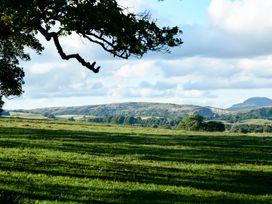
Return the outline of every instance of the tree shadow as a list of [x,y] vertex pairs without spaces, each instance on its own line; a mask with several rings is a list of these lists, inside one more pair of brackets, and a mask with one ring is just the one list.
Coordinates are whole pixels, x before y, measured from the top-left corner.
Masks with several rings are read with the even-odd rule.
[[[142,184],[187,187],[207,191],[212,191],[230,193],[238,193],[246,195],[272,195],[272,172],[228,169],[211,169],[213,170],[165,167],[132,163],[128,163],[122,157],[129,156],[140,161],[157,162],[180,162],[186,164],[227,165],[250,164],[272,165],[272,137],[234,136],[236,137],[218,136],[185,135],[179,136],[147,134],[96,132],[34,129],[28,128],[2,128],[0,130],[0,148],[18,148],[22,150],[41,149],[80,154],[84,156],[93,156],[112,158],[112,160],[102,161],[95,164],[69,160],[56,157],[45,160],[35,160],[28,157],[21,157],[15,161],[7,157],[0,160],[0,170],[10,172],[25,172],[36,175],[42,174],[54,177],[58,176],[81,179],[96,179],[114,182],[125,182]],[[56,200],[66,202],[71,201],[83,203],[167,203],[175,202],[186,203],[256,203],[256,200],[243,198],[235,199],[229,195],[223,195],[199,197],[178,192],[169,192],[161,190],[121,189],[94,188],[96,189],[78,186],[51,185],[47,183],[36,186],[26,180],[11,177],[5,178],[0,178],[0,184],[6,184],[3,186],[17,186],[19,191],[2,189],[0,199],[5,199],[12,203],[23,198],[41,200]],[[59,195],[66,195],[69,197],[63,197]],[[263,203],[267,203],[266,199]]]
[[78,131],[52,130],[21,128],[1,128],[0,134],[5,135],[0,142],[0,147],[15,148],[38,148],[77,153],[108,156],[117,155],[137,155],[137,159],[145,160],[183,162],[189,162],[211,164],[255,164],[272,165],[272,137],[262,137],[240,136],[231,137],[223,136],[208,136],[194,135],[178,136],[164,135],[123,133],[96,132]]

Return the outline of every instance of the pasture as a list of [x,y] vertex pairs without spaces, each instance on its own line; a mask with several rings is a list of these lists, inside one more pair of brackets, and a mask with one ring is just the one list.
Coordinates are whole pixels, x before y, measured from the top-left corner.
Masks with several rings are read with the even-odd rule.
[[265,204],[272,203],[272,136],[263,134],[258,135],[248,134],[212,133],[193,132],[108,125],[104,125],[82,122],[72,122],[11,118],[0,118],[0,203],[156,203],[210,203],[231,204],[235,203],[254,204],[258,203]]

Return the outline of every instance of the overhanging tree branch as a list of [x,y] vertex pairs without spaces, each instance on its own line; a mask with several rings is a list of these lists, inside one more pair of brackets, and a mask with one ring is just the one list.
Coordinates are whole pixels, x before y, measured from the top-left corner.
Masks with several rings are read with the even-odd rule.
[[53,38],[54,43],[62,59],[67,60],[69,60],[73,58],[75,59],[82,64],[82,65],[95,73],[98,73],[100,68],[100,66],[96,68],[95,66],[96,62],[91,63],[86,61],[78,54],[68,54],[70,55],[65,54],[60,44],[58,34],[55,32],[49,32],[44,28],[40,25],[38,25],[37,28],[38,31],[44,36],[47,41],[49,41]]
[[[45,37],[47,41],[53,40],[57,50],[62,59],[66,60],[75,59],[85,67],[89,69],[94,73],[98,73],[100,68],[95,66],[95,62],[91,63],[83,59],[78,53],[72,54],[66,54],[59,40],[60,36],[68,36],[75,33],[93,43],[101,46],[106,52],[110,53],[114,56],[126,59],[131,56],[135,56],[139,58],[149,51],[159,51],[168,52],[169,48],[181,45],[182,41],[179,37],[180,31],[178,27],[167,27],[159,28],[156,23],[147,12],[140,14],[131,13],[127,10],[119,5],[117,0],[28,0],[22,1],[14,0],[0,0],[0,77],[0,96],[7,96],[19,95],[23,93],[22,87],[24,75],[23,67],[19,67],[20,59],[30,61],[30,55],[26,53],[24,48],[28,47],[34,50],[40,55],[44,48],[37,36],[38,31]],[[58,27],[58,31],[53,30]]]

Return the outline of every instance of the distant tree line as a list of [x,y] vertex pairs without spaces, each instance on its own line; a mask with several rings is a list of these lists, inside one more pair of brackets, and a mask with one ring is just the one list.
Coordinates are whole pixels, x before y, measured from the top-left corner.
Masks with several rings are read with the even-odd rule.
[[199,115],[192,115],[184,118],[184,119],[180,118],[172,119],[159,117],[155,117],[145,118],[129,116],[118,115],[116,116],[100,117],[92,118],[88,118],[86,116],[83,120],[85,121],[99,123],[107,123],[125,125],[131,125],[145,127],[155,128],[176,129],[181,129],[193,131],[208,131],[212,132],[219,131],[225,131],[225,126],[222,122],[212,121],[204,122],[204,117],[203,117]]
[[127,116],[119,115],[115,115],[117,116],[98,117],[92,118],[86,118],[88,117],[83,118],[83,120],[88,122],[103,123],[107,123],[123,125],[132,125],[144,127],[159,128],[175,129],[181,120],[181,118],[173,119],[158,117],[143,118],[139,117]]
[[224,120],[230,123],[236,123],[244,120],[251,119],[265,119],[272,120],[272,107],[266,107],[258,109],[257,109],[246,112],[242,112],[233,114],[227,114],[221,115],[216,117],[216,119],[220,120]]
[[0,110],[1,112],[0,111],[0,116],[10,116],[10,113],[8,111]]
[[241,124],[237,123],[227,127],[230,132],[245,133],[271,133],[272,131],[272,125],[266,124],[262,125],[254,124]]

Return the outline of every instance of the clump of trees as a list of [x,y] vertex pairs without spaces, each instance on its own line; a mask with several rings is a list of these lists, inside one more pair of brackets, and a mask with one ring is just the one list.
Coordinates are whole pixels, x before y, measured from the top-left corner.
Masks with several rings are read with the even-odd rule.
[[253,119],[265,119],[272,120],[272,107],[264,107],[262,108],[256,109],[245,112],[240,112],[231,114],[227,114],[219,115],[215,118],[219,120],[224,120],[230,123],[235,123],[240,122],[244,120]]
[[221,122],[217,121],[209,121],[205,123],[204,124],[204,129],[205,131],[214,132],[222,132],[226,130],[225,124]]
[[70,117],[66,119],[69,121],[75,121],[74,117]]
[[55,115],[51,113],[46,112],[42,114],[43,116],[48,118],[51,119],[56,119]]
[[185,118],[178,124],[177,129],[182,129],[192,131],[203,131],[216,132],[220,132],[225,131],[225,126],[222,122],[216,121],[212,121],[204,122],[204,117],[194,114],[195,115],[191,115]]
[[238,124],[234,124],[230,127],[229,131],[231,132],[244,133],[257,133],[272,132],[272,125],[266,124],[262,125],[252,124],[242,124],[236,123]]

